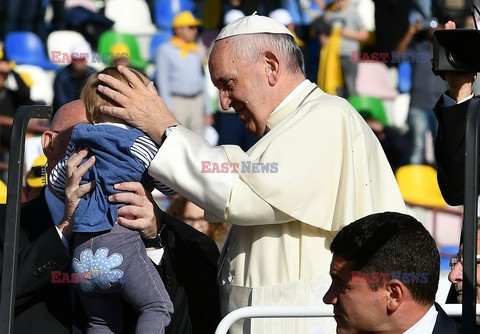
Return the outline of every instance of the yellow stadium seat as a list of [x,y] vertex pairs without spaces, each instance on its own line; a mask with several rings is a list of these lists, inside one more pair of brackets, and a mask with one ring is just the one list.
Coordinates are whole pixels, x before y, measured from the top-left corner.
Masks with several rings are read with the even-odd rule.
[[4,204],[6,203],[7,193],[7,188],[4,182],[0,180],[0,204]]
[[396,173],[396,178],[401,192],[404,199],[407,204],[434,207],[446,207],[447,205],[442,195],[437,182],[437,172],[432,166],[424,165],[407,165],[399,168]]

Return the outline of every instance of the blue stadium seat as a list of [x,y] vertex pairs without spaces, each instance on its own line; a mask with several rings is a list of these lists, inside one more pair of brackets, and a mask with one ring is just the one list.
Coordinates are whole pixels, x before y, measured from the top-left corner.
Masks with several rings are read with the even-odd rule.
[[153,64],[154,63],[156,58],[156,53],[159,46],[164,43],[168,41],[172,36],[173,35],[171,31],[167,30],[159,32],[152,37],[150,45],[150,60]]
[[5,52],[8,60],[16,62],[18,64],[24,64],[35,65],[47,70],[55,70],[59,67],[55,64],[51,63],[47,55],[45,46],[39,37],[34,32],[20,31],[8,33],[5,39]]

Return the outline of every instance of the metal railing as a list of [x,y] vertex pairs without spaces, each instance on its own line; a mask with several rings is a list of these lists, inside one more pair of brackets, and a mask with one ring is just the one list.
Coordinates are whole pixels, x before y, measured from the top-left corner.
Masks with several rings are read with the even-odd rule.
[[[321,305],[317,306],[252,306],[240,308],[226,315],[221,321],[217,327],[215,334],[226,334],[231,326],[237,321],[252,318],[301,318],[324,317],[333,317],[333,306],[327,305]],[[442,304],[441,307],[449,316],[462,316],[462,304]],[[476,305],[476,314],[480,316],[480,305]]]
[[477,98],[473,98],[469,105],[467,113],[465,137],[465,178],[464,201],[464,224],[462,229],[463,251],[463,270],[462,329],[464,333],[474,333],[476,330],[475,306],[476,308],[477,262],[476,257],[477,247],[478,193],[478,176],[479,141],[480,137],[479,129],[480,116],[479,118],[480,100]]
[[5,231],[3,247],[3,262],[1,286],[0,307],[0,333],[5,334],[13,333],[13,322],[15,306],[15,288],[18,251],[18,245],[20,221],[20,208],[22,189],[22,183],[25,141],[25,135],[30,118],[51,118],[52,107],[48,106],[32,106],[22,106],[18,108],[15,114],[11,138],[11,145],[8,170],[7,195],[7,201],[5,221]]

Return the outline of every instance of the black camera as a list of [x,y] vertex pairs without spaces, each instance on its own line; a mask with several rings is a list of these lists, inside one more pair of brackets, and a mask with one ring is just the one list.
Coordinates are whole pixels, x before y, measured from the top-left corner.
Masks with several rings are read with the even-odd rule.
[[457,29],[453,30],[438,30],[434,32],[433,39],[433,70],[435,74],[441,74],[446,71],[463,72],[468,72],[475,73],[480,72],[480,31],[471,29]]

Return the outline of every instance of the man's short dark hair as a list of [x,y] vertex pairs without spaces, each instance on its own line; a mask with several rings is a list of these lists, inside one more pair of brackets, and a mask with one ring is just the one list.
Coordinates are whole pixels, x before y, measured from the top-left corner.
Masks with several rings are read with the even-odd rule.
[[[412,294],[414,300],[423,304],[433,303],[438,288],[440,264],[439,253],[434,239],[421,223],[409,215],[391,212],[386,212],[366,216],[344,227],[333,240],[331,247],[332,254],[352,262],[352,271],[359,271],[363,273],[402,273],[420,275],[424,280],[402,280],[402,282]],[[376,283],[370,283],[371,288],[375,289],[384,283],[380,282]]]

